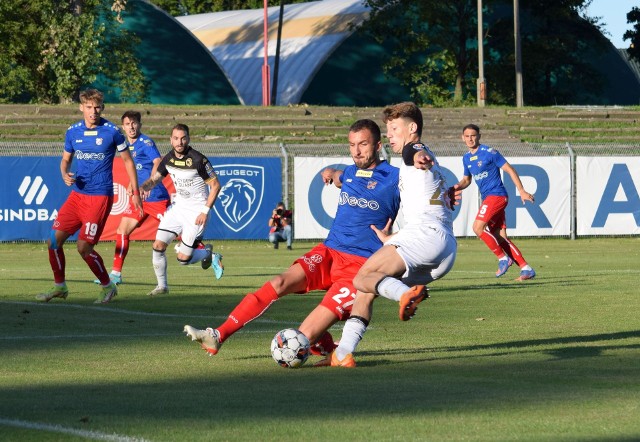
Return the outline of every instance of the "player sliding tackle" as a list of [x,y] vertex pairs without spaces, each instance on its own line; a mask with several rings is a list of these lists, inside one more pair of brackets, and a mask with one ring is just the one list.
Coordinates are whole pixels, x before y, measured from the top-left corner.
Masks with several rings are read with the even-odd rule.
[[372,315],[372,304],[377,294],[400,303],[399,317],[404,322],[412,318],[419,303],[428,297],[426,284],[445,276],[453,266],[456,256],[457,244],[452,228],[452,214],[443,172],[431,150],[420,142],[424,119],[420,110],[414,103],[405,102],[387,107],[383,112],[388,138],[393,151],[402,155],[402,163],[400,167],[399,186],[405,225],[397,234],[390,236],[375,227],[371,227],[384,244],[360,269],[354,279],[354,285],[358,290],[350,318],[345,324],[339,345],[331,357],[331,366],[355,367],[356,363],[352,355],[366,330]]

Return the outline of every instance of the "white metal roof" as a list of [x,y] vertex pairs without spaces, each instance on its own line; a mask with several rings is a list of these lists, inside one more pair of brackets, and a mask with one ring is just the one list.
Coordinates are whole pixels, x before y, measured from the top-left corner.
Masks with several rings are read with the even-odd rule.
[[[369,12],[361,0],[323,0],[314,2],[285,5],[284,10],[280,55],[277,98],[277,105],[297,104],[314,75],[328,57],[353,31],[353,27],[362,23]],[[263,31],[264,9],[232,11],[177,17],[175,18],[193,33],[210,51],[238,92],[242,104],[262,104],[262,66],[264,62]],[[268,11],[269,37],[268,44],[268,56],[272,78],[276,48],[279,7],[270,7]]]

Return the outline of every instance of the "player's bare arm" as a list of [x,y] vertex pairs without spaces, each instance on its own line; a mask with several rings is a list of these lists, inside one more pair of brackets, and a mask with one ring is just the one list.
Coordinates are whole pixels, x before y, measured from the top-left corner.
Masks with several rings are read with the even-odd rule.
[[132,199],[135,208],[139,211],[141,216],[143,212],[142,205],[142,200],[140,194],[137,177],[137,173],[135,163],[128,149],[120,152],[120,155],[123,161],[127,174],[129,178],[130,185],[129,185],[132,190]]
[[342,188],[342,183],[340,179],[343,172],[339,170],[332,168],[325,168],[321,173],[322,178],[324,183],[328,185],[333,183],[337,188]]
[[454,187],[457,186],[457,189],[462,190],[466,189],[470,184],[471,184],[472,180],[471,176],[463,176],[461,180],[456,184],[458,185],[454,185]]
[[63,180],[67,186],[71,186],[75,183],[74,173],[70,172],[69,171],[72,162],[73,156],[72,154],[65,151],[63,154],[60,165],[60,169]]
[[163,178],[161,174],[156,170],[156,171],[151,174],[150,176],[140,187],[141,190],[147,192],[154,188],[159,182],[161,182]]
[[534,195],[530,193],[525,190],[518,174],[515,170],[509,163],[505,163],[502,167],[502,170],[509,174],[517,189],[520,195],[522,203],[525,204],[526,201],[534,202]]

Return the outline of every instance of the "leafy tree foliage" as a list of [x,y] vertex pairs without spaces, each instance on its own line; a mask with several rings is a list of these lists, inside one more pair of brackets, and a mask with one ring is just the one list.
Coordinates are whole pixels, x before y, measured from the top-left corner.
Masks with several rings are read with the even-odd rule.
[[141,73],[129,67],[138,63],[132,49],[137,38],[120,27],[118,6],[123,1],[81,0],[16,0],[0,3],[0,9],[3,25],[0,29],[0,44],[3,48],[0,58],[0,101],[62,103],[71,101],[82,86],[92,83],[100,75],[124,91],[124,98],[143,100],[145,96],[145,83]]
[[630,46],[627,50],[627,52],[631,57],[640,62],[640,8],[634,6],[631,11],[627,15],[627,22],[633,25],[633,30],[626,31],[623,37],[624,40],[630,40]]
[[[233,10],[252,9],[258,9],[264,6],[264,0],[153,0],[151,2],[173,16],[207,13]],[[280,5],[281,0],[269,0],[268,6],[276,6]],[[286,0],[285,4],[300,3],[309,0]]]
[[469,100],[476,85],[469,70],[476,62],[476,51],[469,51],[469,41],[476,33],[476,0],[450,0],[445,2],[438,0],[399,0],[391,2],[387,0],[365,0],[371,10],[370,19],[363,25],[363,30],[390,49],[388,58],[382,61],[384,70],[399,79],[412,90],[413,99],[418,102],[439,105]]

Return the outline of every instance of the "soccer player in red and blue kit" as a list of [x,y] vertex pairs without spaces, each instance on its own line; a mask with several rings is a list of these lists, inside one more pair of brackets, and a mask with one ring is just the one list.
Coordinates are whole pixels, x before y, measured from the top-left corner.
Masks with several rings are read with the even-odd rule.
[[353,304],[356,292],[352,280],[367,258],[383,245],[370,226],[374,225],[379,229],[386,228],[388,223],[396,217],[400,202],[398,186],[399,170],[380,158],[381,140],[380,127],[371,120],[358,120],[349,129],[349,148],[354,163],[342,171],[330,168],[324,169],[321,174],[325,184],[332,183],[341,189],[336,215],[326,240],[299,258],[283,273],[273,278],[256,291],[245,296],[229,315],[227,320],[215,329],[211,328],[200,330],[188,325],[183,328],[187,336],[196,341],[211,355],[216,354],[224,341],[251,321],[262,315],[279,298],[292,293],[302,294],[314,290],[326,290],[326,294],[318,306],[308,315],[299,328],[312,344],[318,341],[324,353],[329,353],[336,347],[327,329],[339,320],[347,320]]
[[523,204],[527,201],[534,202],[534,195],[527,192],[524,188],[517,172],[498,151],[486,145],[480,144],[480,128],[474,124],[469,124],[463,127],[462,138],[469,150],[463,157],[464,175],[458,184],[460,189],[465,189],[470,185],[473,177],[481,193],[482,202],[473,225],[473,231],[498,258],[498,270],[495,277],[500,277],[506,273],[511,265],[516,262],[521,270],[517,280],[522,281],[534,278],[537,274],[529,265],[513,242],[507,237],[505,212],[508,202],[508,195],[500,174],[500,169],[509,174],[519,193]]
[[[107,303],[117,295],[117,287],[110,279],[101,256],[93,249],[99,240],[113,203],[113,179],[112,168],[116,151],[120,152],[129,179],[135,209],[141,212],[142,208],[134,162],[129,151],[127,141],[116,125],[101,117],[104,108],[103,93],[95,89],[87,89],[80,93],[80,108],[84,119],[69,127],[66,133],[65,145],[60,167],[62,178],[67,186],[72,186],[72,191],[59,211],[47,241],[50,265],[53,271],[55,284],[51,289],[36,296],[38,300],[47,302],[54,298],[67,298],[68,290],[65,280],[65,257],[63,245],[70,236],[79,231],[77,243],[77,250],[101,284],[101,291],[96,303]],[[75,174],[69,171],[75,154],[77,165]]]

